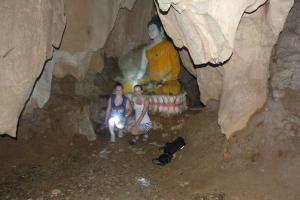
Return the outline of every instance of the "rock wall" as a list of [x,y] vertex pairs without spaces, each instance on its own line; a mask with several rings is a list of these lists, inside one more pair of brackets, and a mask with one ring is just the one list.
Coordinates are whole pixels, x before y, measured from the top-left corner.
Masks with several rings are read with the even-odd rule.
[[26,107],[26,111],[31,112],[37,105],[40,109],[46,104],[50,97],[52,74],[59,78],[63,78],[67,75],[71,75],[78,80],[83,81],[89,69],[94,73],[101,72],[104,65],[103,60],[104,52],[103,48],[109,35],[113,28],[120,9],[125,8],[131,13],[128,9],[132,9],[135,4],[135,0],[120,0],[116,1],[100,0],[89,0],[85,1],[77,0],[64,0],[67,23],[62,42],[61,47],[53,53],[53,57],[46,65],[43,74],[40,78],[37,83],[30,101]]
[[[95,120],[94,114],[97,110],[101,110],[98,103],[94,105],[95,101],[98,101],[99,95],[107,95],[111,93],[114,78],[119,75],[116,67],[106,63],[107,59],[104,59],[104,48],[106,56],[118,56],[118,52],[124,52],[128,48],[137,46],[144,42],[147,37],[146,24],[150,18],[150,16],[154,9],[152,1],[135,0],[120,0],[116,1],[102,0],[90,0],[86,1],[74,0],[64,0],[67,23],[63,39],[60,48],[53,53],[53,58],[48,62],[42,75],[38,81],[29,102],[26,107],[26,111],[31,112],[36,106],[43,108],[49,100],[52,82],[52,74],[57,78],[64,79],[68,75],[75,77],[77,81],[74,82],[74,93],[71,94],[79,98],[84,98],[86,103],[93,104],[95,111],[89,112],[90,121],[97,124],[100,119]],[[105,69],[104,66],[108,66],[112,69]],[[144,25],[144,29],[139,28]],[[86,112],[82,116],[86,117]],[[60,84],[59,88],[64,86]],[[126,34],[123,33],[126,29]],[[101,78],[105,77],[105,80]]]
[[107,40],[105,47],[105,52],[106,56],[119,57],[127,53],[131,50],[142,44],[147,43],[149,40],[148,32],[147,28],[147,24],[150,20],[154,12],[154,5],[153,1],[136,0],[136,2],[132,10],[124,9],[120,9],[113,29]]
[[[252,1],[248,0],[238,1],[204,1],[196,0],[190,1],[180,0],[176,1],[166,0],[158,0],[157,8],[160,13],[160,17],[165,27],[167,33],[178,47],[187,47],[193,64],[189,63],[187,68],[194,74],[196,74],[200,90],[202,102],[206,104],[211,99],[215,99],[220,100],[219,117],[218,121],[223,133],[229,138],[235,132],[245,127],[250,117],[259,109],[264,105],[267,95],[267,82],[269,75],[269,61],[272,48],[283,25],[291,7],[293,4],[293,0],[288,0],[280,1],[276,0],[264,1],[260,0]],[[196,66],[198,68],[193,70],[193,66],[208,63],[223,63],[218,65]],[[181,53],[184,63],[188,62],[187,54]]]
[[273,52],[271,64],[271,71],[272,73],[270,89],[271,88],[270,98],[268,102],[264,113],[262,113],[261,118],[265,119],[265,123],[270,126],[270,134],[276,134],[295,138],[300,136],[300,27],[300,1],[296,0],[289,16],[284,30],[280,36]]
[[[266,0],[242,0],[237,2],[230,0],[193,0],[189,1],[185,0],[158,0],[158,9],[165,28],[168,34],[173,40],[177,47],[186,47],[189,51],[192,58],[195,64],[200,64],[209,62],[214,63],[225,62],[231,55],[235,46],[236,33],[242,16],[246,13],[254,13],[259,7],[267,2]],[[266,16],[269,24],[273,32],[278,34],[285,20],[288,11],[293,4],[291,0],[278,1],[278,0],[268,1],[268,6],[269,10]]]
[[64,5],[62,0],[51,0],[53,1],[42,0],[38,1],[34,0],[23,1],[17,0],[2,0],[0,7],[0,23],[1,27],[0,36],[0,121],[0,134],[7,134],[13,137],[16,137],[16,130],[19,116],[23,109],[25,102],[29,97],[36,80],[41,73],[46,60],[51,58],[53,47],[58,48],[60,44],[65,25]]
[[243,128],[247,125],[248,121],[253,114],[264,105],[267,99],[269,71],[269,64],[272,48],[276,41],[279,32],[275,33],[272,30],[267,20],[263,20],[268,14],[268,7],[262,7],[252,14],[244,14],[236,34],[234,53],[230,60],[223,66],[224,72],[222,75],[222,91],[220,101],[219,116],[218,122],[221,127],[222,132],[228,137],[233,133]]
[[[77,0],[64,0],[66,8],[66,15],[68,20],[64,37],[58,56],[60,57],[54,68],[54,76],[61,78],[68,74],[72,75],[79,80],[81,81],[84,77],[90,66],[98,72],[101,72],[103,65],[103,52],[99,50],[103,48],[108,37],[113,28],[120,8],[125,8],[132,9],[136,0],[119,0],[115,1],[105,0],[89,0],[85,1]],[[94,59],[99,61],[97,62],[90,62]]]

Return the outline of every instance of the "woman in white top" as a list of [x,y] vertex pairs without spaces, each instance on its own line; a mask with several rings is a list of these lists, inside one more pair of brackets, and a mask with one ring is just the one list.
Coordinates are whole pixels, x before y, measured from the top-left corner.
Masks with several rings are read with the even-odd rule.
[[135,85],[134,88],[134,92],[135,96],[133,99],[132,104],[135,111],[135,121],[130,127],[129,125],[129,130],[134,137],[133,139],[128,142],[131,144],[135,144],[139,138],[140,135],[144,135],[143,139],[145,142],[148,138],[148,136],[149,132],[152,127],[152,123],[148,114],[149,102],[143,95],[143,90],[141,85]]

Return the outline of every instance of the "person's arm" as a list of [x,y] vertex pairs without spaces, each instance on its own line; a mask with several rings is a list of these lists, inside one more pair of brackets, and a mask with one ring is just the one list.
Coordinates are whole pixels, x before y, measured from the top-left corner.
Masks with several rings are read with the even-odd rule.
[[105,122],[105,126],[108,126],[108,120],[110,119],[108,119],[111,112],[111,98],[109,98],[108,103],[108,105],[106,111]]
[[136,125],[139,125],[143,118],[145,114],[148,110],[149,106],[149,102],[145,97],[144,102],[144,106],[143,110],[141,114],[136,122]]
[[126,110],[127,112],[125,116],[128,117],[130,116],[133,110],[132,108],[132,104],[130,99],[128,97],[126,104]]
[[146,52],[147,48],[145,46],[142,50],[141,60],[141,64],[139,70],[137,72],[136,77],[135,75],[136,79],[140,79],[143,78],[146,72],[147,68],[148,61],[146,56]]

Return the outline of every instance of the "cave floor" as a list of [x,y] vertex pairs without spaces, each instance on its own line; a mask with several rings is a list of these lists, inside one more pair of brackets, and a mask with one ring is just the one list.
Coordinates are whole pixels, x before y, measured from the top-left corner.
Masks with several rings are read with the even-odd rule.
[[[6,137],[0,139],[0,160],[1,164],[0,177],[0,199],[81,199],[100,200],[169,199],[179,200],[184,199],[214,200],[281,199],[294,199],[297,191],[288,188],[284,182],[274,181],[274,171],[265,172],[267,166],[262,167],[261,156],[258,152],[237,160],[231,157],[227,151],[228,142],[220,132],[216,124],[216,113],[200,111],[189,111],[177,117],[153,117],[156,129],[152,131],[151,136],[147,142],[142,142],[132,146],[127,143],[129,136],[118,139],[116,143],[110,143],[108,133],[104,131],[98,133],[96,141],[88,142],[85,137],[76,134],[68,143],[62,142],[54,135],[35,135],[29,139],[22,139],[16,140]],[[196,138],[192,137],[187,138],[187,146],[181,151],[177,153],[171,163],[163,167],[152,164],[151,159],[159,155],[158,147],[180,135],[187,137],[191,134],[195,135],[197,125],[206,125],[201,137]],[[287,159],[286,152],[282,152],[280,159]],[[274,165],[277,161],[270,161],[268,166]],[[188,119],[192,122],[185,126]],[[300,186],[298,181],[295,186]],[[200,124],[196,120],[201,120]],[[163,129],[160,128],[163,123]]]

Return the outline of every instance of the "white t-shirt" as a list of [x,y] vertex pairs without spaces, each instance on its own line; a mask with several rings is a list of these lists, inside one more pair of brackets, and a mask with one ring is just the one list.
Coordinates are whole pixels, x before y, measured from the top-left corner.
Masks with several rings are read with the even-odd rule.
[[[144,108],[144,104],[137,104],[134,102],[135,118],[135,120],[139,120],[138,119],[142,113],[142,112]],[[150,118],[148,114],[148,112],[146,112],[143,118],[140,123],[142,124],[149,123],[151,122]]]

